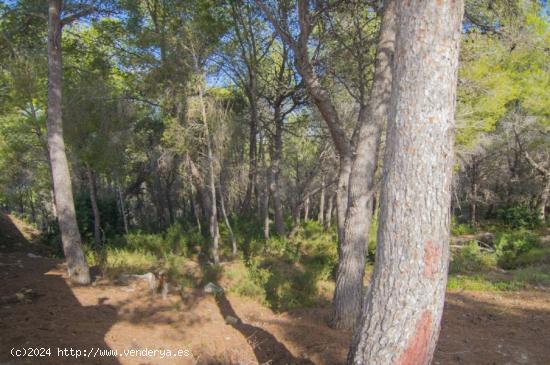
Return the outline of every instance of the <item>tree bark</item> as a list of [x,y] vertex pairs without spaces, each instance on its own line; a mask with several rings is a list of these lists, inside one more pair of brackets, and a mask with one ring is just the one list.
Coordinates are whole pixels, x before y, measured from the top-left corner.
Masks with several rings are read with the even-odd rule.
[[274,218],[275,230],[278,236],[283,237],[285,236],[285,228],[280,190],[280,165],[282,150],[283,119],[281,118],[280,109],[276,106],[274,113],[275,127],[275,131],[271,156],[271,167],[270,172],[271,176],[270,181],[270,190],[273,201]]
[[477,167],[477,162],[475,156],[472,158],[471,173],[471,191],[470,214],[470,219],[472,227],[477,226],[477,212],[478,186],[477,182],[478,178]]
[[463,10],[463,1],[411,0],[398,3],[398,26],[388,132],[384,163],[384,183],[380,199],[380,211],[375,270],[365,301],[361,322],[353,338],[348,358],[348,364],[406,364],[425,365],[431,362],[439,332],[446,286],[449,251],[450,202],[453,158],[454,116],[461,22]]
[[237,254],[237,245],[235,236],[226,213],[224,201],[224,196],[222,190],[222,182],[220,181],[219,191],[220,197],[220,204],[221,212],[228,230],[229,231],[232,244],[232,255],[234,258]]
[[199,88],[199,96],[201,104],[201,110],[207,144],[207,156],[208,164],[209,184],[211,205],[210,208],[210,215],[209,219],[210,223],[210,234],[212,241],[212,253],[214,264],[219,264],[220,260],[219,255],[219,239],[220,241],[219,224],[217,214],[217,205],[215,181],[214,160],[212,149],[211,139],[207,117],[206,106],[204,99],[204,93],[201,86]]
[[251,66],[249,73],[248,97],[250,105],[250,123],[249,146],[249,167],[247,187],[243,204],[243,209],[248,211],[251,207],[251,202],[256,192],[257,157],[257,139],[258,127],[257,84],[254,66]]
[[327,229],[331,226],[332,222],[332,216],[334,200],[334,195],[331,195],[329,198],[328,205],[325,217],[325,228],[327,228]]
[[194,216],[196,220],[197,227],[199,232],[202,232],[201,222],[199,209],[199,204],[196,202],[194,189],[192,187],[190,195],[191,200],[191,204],[193,211]]
[[546,207],[548,200],[550,196],[550,170],[546,168],[539,163],[534,160],[526,150],[523,150],[517,133],[515,133],[518,144],[523,152],[524,156],[531,167],[535,169],[539,173],[543,180],[544,185],[536,208],[538,213],[538,217],[540,221],[544,223],[546,219]]
[[375,183],[381,135],[387,119],[392,80],[392,64],[395,47],[396,17],[396,1],[389,0],[385,3],[377,47],[377,51],[374,78],[369,99],[365,108],[360,110],[356,152],[351,171],[349,185],[348,205],[345,221],[344,232],[340,241],[339,252],[339,260],[333,304],[332,326],[339,328],[353,329],[356,324],[360,314],[362,303],[366,248],[371,220]]
[[118,188],[118,197],[119,199],[121,212],[123,220],[124,230],[125,234],[128,234],[129,232],[128,220],[123,196],[120,188]]
[[319,204],[318,220],[319,224],[323,225],[324,224],[324,220],[325,200],[325,189],[325,178],[324,175],[321,181],[321,188]]
[[547,206],[550,195],[550,176],[549,174],[544,181],[544,186],[542,191],[540,197],[537,207],[538,217],[540,221],[540,222],[545,223],[546,221],[546,206]]
[[[263,196],[262,207],[263,224],[264,238],[266,240],[268,240],[270,236],[270,228],[269,207],[269,183],[266,178],[266,183],[266,184]],[[266,177],[269,174],[266,170]]]
[[62,32],[62,26],[60,17],[62,0],[49,0],[48,45],[48,89],[47,112],[47,137],[49,154],[51,163],[55,201],[64,253],[67,260],[69,279],[75,283],[80,284],[90,284],[89,270],[81,246],[81,238],[76,218],[69,167],[64,144],[62,120],[62,52],[61,48]]
[[94,243],[96,247],[100,247],[102,245],[101,228],[101,221],[100,214],[97,202],[97,188],[95,176],[94,172],[88,164],[86,164],[86,173],[87,175],[89,188],[91,205],[94,218]]

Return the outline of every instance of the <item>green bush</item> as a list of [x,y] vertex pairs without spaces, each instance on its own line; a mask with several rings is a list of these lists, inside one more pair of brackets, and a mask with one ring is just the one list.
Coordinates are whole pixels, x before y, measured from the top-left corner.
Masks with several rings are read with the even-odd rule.
[[539,224],[538,215],[531,209],[527,206],[523,205],[518,205],[514,206],[508,207],[497,210],[497,218],[499,219],[508,226],[515,229],[524,228],[533,228]]
[[225,274],[230,283],[229,291],[245,297],[253,298],[263,304],[267,304],[265,288],[269,279],[270,274],[268,270],[260,269],[256,264],[250,264],[248,267],[241,263],[238,263],[230,266],[227,270]]
[[527,283],[533,285],[550,285],[550,265],[539,265],[535,266],[530,266],[516,270],[513,275],[514,275],[514,280]]
[[471,234],[475,233],[476,230],[471,226],[468,224],[457,224],[453,218],[453,222],[451,228],[451,233],[453,236],[457,236]]
[[119,248],[107,248],[97,255],[99,255],[100,264],[103,274],[112,279],[118,278],[120,274],[142,274],[150,271],[157,267],[159,263],[158,259],[151,253],[141,250],[130,250]]
[[539,247],[539,237],[532,232],[521,228],[520,230],[508,232],[500,233],[497,236],[495,243],[496,252],[498,260],[498,265],[504,269],[513,269],[521,265],[518,258],[533,249]]
[[166,253],[171,251],[171,248],[169,242],[165,240],[161,234],[130,233],[124,236],[124,240],[125,242],[124,247],[130,250],[140,250],[151,253],[159,257]]
[[164,237],[165,242],[164,246],[168,246],[170,248],[170,252],[184,256],[188,256],[190,251],[190,247],[189,246],[193,244],[194,235],[197,234],[198,230],[193,230],[188,232],[182,225],[177,223],[178,224],[171,225],[166,231]]
[[452,253],[452,259],[451,259],[449,272],[452,274],[459,273],[476,273],[485,272],[495,268],[496,264],[495,254],[486,253],[482,252],[475,241],[472,241],[460,249]]
[[522,253],[517,256],[516,261],[517,266],[521,267],[533,265],[550,265],[550,247],[537,247],[529,250],[529,251]]

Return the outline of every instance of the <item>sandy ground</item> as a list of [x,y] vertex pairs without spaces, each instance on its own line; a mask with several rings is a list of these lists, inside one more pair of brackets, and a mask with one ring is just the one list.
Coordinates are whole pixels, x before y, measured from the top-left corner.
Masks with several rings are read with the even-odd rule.
[[[31,258],[25,251],[16,252],[1,241],[5,236],[0,239],[0,298],[17,298],[13,295],[29,289],[22,300],[0,301],[0,364],[218,364],[344,364],[351,333],[329,329],[326,324],[329,313],[327,308],[302,310],[281,314],[274,313],[256,302],[231,295],[216,298],[199,290],[187,290],[179,294],[170,294],[167,299],[152,295],[144,282],[134,282],[126,287],[99,280],[89,287],[75,287],[68,283],[62,261],[48,258]],[[526,291],[501,293],[467,292],[447,293],[441,334],[433,364],[550,364],[550,291]],[[44,348],[32,357],[12,357],[12,349]],[[81,351],[79,359],[69,354],[70,349]],[[117,356],[105,356],[105,351],[118,350]],[[238,318],[237,322],[226,323],[227,316]],[[169,349],[174,356],[167,356]],[[66,356],[59,355],[66,350]]]

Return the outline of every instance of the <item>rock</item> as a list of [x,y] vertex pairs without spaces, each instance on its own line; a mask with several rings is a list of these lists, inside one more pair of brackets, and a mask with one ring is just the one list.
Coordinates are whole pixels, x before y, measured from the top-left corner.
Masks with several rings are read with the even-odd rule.
[[205,293],[214,294],[220,294],[224,292],[224,289],[216,285],[211,282],[207,283],[209,284],[206,284],[203,290]]
[[28,253],[27,256],[30,258],[36,259],[37,258],[42,258],[42,256],[36,255],[32,253]]
[[140,275],[136,274],[123,274],[119,276],[118,281],[120,283],[123,285],[127,285],[132,281],[139,280],[143,280],[147,282],[149,286],[150,289],[154,291],[155,290],[157,285],[155,276],[153,273],[149,272],[148,273]]
[[239,323],[240,322],[239,318],[234,317],[230,315],[227,315],[225,318],[225,323],[231,325],[235,325]]

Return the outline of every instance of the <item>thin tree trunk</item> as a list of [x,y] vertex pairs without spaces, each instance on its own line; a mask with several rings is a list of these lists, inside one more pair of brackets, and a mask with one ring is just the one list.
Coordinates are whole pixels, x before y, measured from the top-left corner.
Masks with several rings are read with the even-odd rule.
[[219,193],[220,195],[220,206],[222,214],[223,217],[227,228],[230,234],[230,236],[232,244],[232,255],[234,258],[237,254],[237,245],[235,236],[226,213],[224,201],[224,196],[222,190],[222,183],[220,179]]
[[171,186],[172,185],[167,182],[165,182],[165,188],[164,190],[165,194],[165,198],[167,205],[169,216],[169,223],[174,225],[175,219],[174,209],[171,197],[172,195],[171,190]]
[[48,45],[48,82],[47,119],[47,139],[52,171],[54,194],[64,253],[67,260],[69,279],[75,283],[80,284],[90,284],[89,270],[81,246],[81,238],[76,219],[71,181],[63,136],[62,115],[62,54],[61,50],[62,26],[60,17],[62,0],[49,0]]
[[307,195],[305,200],[304,207],[304,222],[307,222],[309,219],[310,200],[310,199],[309,195]]
[[392,61],[395,48],[396,4],[394,0],[388,0],[385,5],[378,42],[374,80],[367,106],[360,110],[356,152],[352,167],[349,185],[348,207],[344,230],[339,247],[339,261],[336,279],[336,286],[333,299],[333,308],[332,327],[352,329],[357,323],[361,310],[363,294],[363,283],[365,263],[366,248],[372,215],[373,195],[372,191],[375,187],[375,183],[381,134],[387,119],[392,80]]
[[318,222],[322,225],[324,224],[324,220],[325,200],[325,177],[323,177],[321,183],[321,188],[319,206],[318,218]]
[[331,195],[329,198],[328,205],[325,217],[325,228],[327,228],[327,229],[331,226],[332,222],[333,209],[334,201],[334,195]]
[[128,221],[125,207],[124,200],[122,194],[121,189],[117,189],[118,191],[118,196],[120,204],[121,213],[122,215],[124,228],[125,234],[128,234],[129,232]]
[[33,198],[33,195],[32,190],[28,190],[28,196],[29,204],[31,211],[31,216],[32,222],[36,224],[37,222],[36,210]]
[[[220,260],[219,255],[219,243],[220,239],[219,226],[217,214],[217,203],[215,181],[214,160],[208,122],[204,97],[204,92],[202,86],[199,86],[199,96],[201,104],[201,112],[204,125],[205,135],[207,143],[207,156],[209,172],[209,184],[211,205],[210,208],[210,234],[212,241],[212,253],[214,264],[219,264]],[[197,71],[199,71],[198,61],[195,59]]]
[[86,164],[86,173],[87,175],[89,188],[91,205],[94,218],[94,243],[96,247],[100,247],[102,245],[101,228],[101,221],[100,214],[97,202],[97,188],[95,176],[94,172],[88,164]]
[[200,219],[199,204],[196,202],[195,195],[192,188],[192,190],[190,195],[191,201],[191,203],[193,211],[194,216],[195,216],[197,227],[200,233],[202,230]]
[[[268,181],[266,181],[265,192],[264,190],[262,206],[263,207],[264,233],[264,237],[267,241],[269,239],[270,229],[269,208],[269,185]],[[266,172],[266,175],[268,175],[268,172]]]
[[281,201],[280,184],[279,180],[280,176],[280,165],[282,150],[283,121],[280,115],[280,109],[277,107],[274,112],[275,128],[274,140],[272,145],[273,149],[271,156],[271,168],[270,189],[273,200],[274,220],[275,230],[278,236],[283,237],[285,236],[285,228],[282,205]]
[[472,160],[471,173],[471,190],[470,215],[470,219],[472,227],[477,226],[477,201],[478,197],[477,190],[478,192],[477,175],[477,162],[474,156]]
[[447,279],[449,248],[450,205],[453,157],[454,117],[460,34],[463,6],[463,1],[410,0],[398,3],[398,26],[387,142],[384,163],[384,183],[380,199],[380,211],[375,270],[366,298],[360,324],[353,338],[348,359],[348,364],[405,364],[426,365],[431,362],[439,332]]
[[217,212],[215,181],[215,175],[214,171],[212,150],[211,143],[208,126],[205,119],[205,131],[208,135],[207,136],[207,147],[209,170],[209,175],[210,191],[211,195],[210,224],[210,233],[212,240],[212,253],[215,264],[219,264],[220,260],[219,255],[219,242],[220,238],[219,227]]
[[342,246],[342,241],[344,236],[345,226],[345,220],[348,205],[349,181],[352,165],[352,159],[348,156],[340,157],[340,163],[336,195],[336,214],[338,238],[339,243],[338,247]]
[[249,146],[249,167],[247,187],[243,204],[243,209],[246,210],[250,209],[251,202],[256,192],[257,157],[257,139],[258,125],[257,86],[255,70],[251,67],[249,74],[249,85],[248,96],[250,104],[250,123]]
[[539,201],[537,208],[538,216],[540,222],[545,223],[546,221],[546,206],[547,206],[550,195],[550,176],[546,176],[545,182],[543,190],[541,193]]

